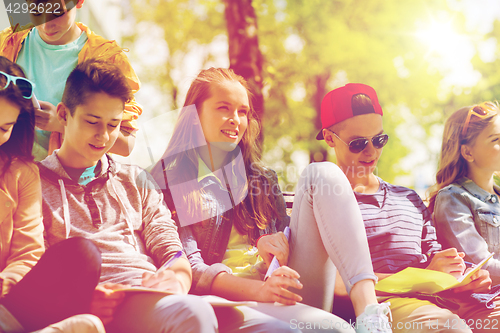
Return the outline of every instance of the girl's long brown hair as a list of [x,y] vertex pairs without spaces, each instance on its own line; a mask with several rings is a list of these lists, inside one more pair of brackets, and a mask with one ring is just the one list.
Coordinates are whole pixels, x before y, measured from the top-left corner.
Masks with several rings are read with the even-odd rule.
[[[4,98],[19,107],[20,111],[17,121],[14,125],[9,140],[0,146],[0,161],[4,164],[0,171],[0,177],[6,172],[15,158],[25,162],[29,162],[33,161],[32,150],[34,141],[35,121],[34,108],[31,100],[23,98],[20,89],[11,81],[9,85],[6,89],[0,89],[0,97]],[[0,70],[10,75],[26,78],[25,74],[20,66],[4,57],[0,55]],[[4,75],[0,80],[0,85],[5,87]]]
[[461,146],[465,144],[469,145],[473,144],[478,136],[497,116],[500,111],[497,103],[487,102],[489,107],[497,112],[492,115],[483,119],[479,119],[474,116],[469,122],[466,133],[463,137],[462,133],[463,127],[469,112],[474,106],[464,107],[454,112],[448,119],[445,124],[439,166],[436,176],[436,184],[431,193],[429,201],[429,210],[433,211],[437,194],[439,190],[455,182],[459,179],[467,175],[468,169],[467,162],[463,157],[461,153]]
[[241,234],[246,234],[255,242],[258,235],[255,229],[264,229],[277,214],[272,197],[270,182],[272,171],[264,167],[260,160],[261,151],[257,143],[257,139],[260,129],[251,101],[252,97],[247,84],[243,77],[235,74],[231,69],[217,68],[212,68],[201,71],[192,83],[187,93],[186,100],[177,120],[172,137],[162,158],[153,168],[151,172],[158,183],[165,183],[164,178],[168,172],[168,185],[192,186],[183,190],[185,205],[194,217],[197,211],[201,210],[201,195],[203,191],[188,184],[193,184],[192,180],[198,177],[198,157],[197,148],[205,144],[205,142],[198,115],[201,109],[202,103],[210,97],[212,89],[217,89],[218,85],[226,81],[238,83],[244,87],[249,95],[250,109],[247,114],[248,120],[248,126],[237,148],[230,154],[236,154],[241,152],[246,173],[246,186],[236,194],[237,198],[246,195],[246,197],[242,202],[234,207],[236,217],[233,221],[234,225]]

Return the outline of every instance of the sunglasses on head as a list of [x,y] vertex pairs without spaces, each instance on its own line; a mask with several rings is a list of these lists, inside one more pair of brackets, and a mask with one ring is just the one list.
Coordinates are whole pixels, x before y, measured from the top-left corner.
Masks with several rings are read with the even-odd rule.
[[469,111],[462,130],[462,138],[466,135],[468,128],[469,125],[472,120],[473,115],[479,118],[480,119],[484,119],[490,117],[491,117],[496,114],[497,114],[496,109],[494,104],[490,102],[485,102],[480,104],[479,104],[472,107]]
[[29,99],[32,97],[35,84],[25,78],[10,75],[4,72],[0,71],[0,89],[6,89],[11,82],[18,87],[22,95],[25,99]]
[[[363,151],[369,143],[370,139],[366,138],[357,138],[347,143],[340,138],[336,133],[331,131],[333,134],[347,146],[349,147],[350,152],[355,153],[359,153]],[[371,138],[371,142],[376,149],[381,149],[387,144],[389,136],[386,134],[380,134]]]

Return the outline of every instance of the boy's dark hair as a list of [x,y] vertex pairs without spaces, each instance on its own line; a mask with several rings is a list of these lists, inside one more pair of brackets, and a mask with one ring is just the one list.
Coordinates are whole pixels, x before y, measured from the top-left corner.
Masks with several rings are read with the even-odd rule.
[[[358,93],[360,94],[353,95],[351,104],[353,110],[358,110],[358,114],[372,113],[373,107],[372,101],[368,95],[362,93]],[[329,128],[332,132],[337,133],[342,130],[343,130],[345,126],[345,122],[342,121],[333,125]],[[368,111],[364,111],[365,109],[370,110]]]
[[62,99],[62,101],[69,110],[72,117],[73,116],[77,106],[85,104],[90,94],[99,93],[105,93],[110,96],[121,99],[124,104],[130,101],[133,97],[132,91],[127,82],[126,78],[118,67],[111,63],[95,59],[89,59],[77,65],[75,69],[70,74],[67,80]]
[[[365,94],[361,93],[357,94],[352,97],[352,108],[355,109],[373,109],[373,105],[371,100],[369,96]],[[362,112],[362,111],[358,113],[361,114],[370,113],[374,113],[373,111],[371,112]]]
[[[4,98],[16,105],[20,108],[20,113],[12,130],[9,140],[0,146],[0,156],[5,158],[3,167],[0,171],[1,176],[9,167],[13,158],[18,158],[27,161],[33,161],[32,151],[34,140],[34,136],[35,118],[33,105],[31,99],[25,99],[16,84],[11,81],[8,87],[0,90],[0,97]],[[21,67],[15,63],[0,55],[0,70],[10,75],[26,78],[26,77]],[[0,85],[4,86],[6,82],[0,78]]]

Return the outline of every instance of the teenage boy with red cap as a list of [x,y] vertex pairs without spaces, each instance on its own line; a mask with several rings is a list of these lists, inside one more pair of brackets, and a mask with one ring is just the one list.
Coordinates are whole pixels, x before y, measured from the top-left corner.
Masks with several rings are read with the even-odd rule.
[[290,241],[290,257],[288,265],[299,273],[303,288],[294,292],[300,295],[303,303],[331,312],[332,308],[336,273],[337,269],[346,286],[356,314],[355,329],[357,333],[388,333],[392,332],[389,320],[390,312],[388,303],[378,304],[375,292],[375,283],[377,279],[372,267],[368,243],[362,217],[348,179],[336,164],[328,162],[309,164],[302,174],[296,189],[290,225],[291,232]]
[[[408,267],[417,267],[449,273],[457,277],[461,276],[465,269],[463,254],[453,248],[442,250],[436,239],[436,233],[431,221],[431,215],[417,193],[405,187],[389,184],[374,174],[377,164],[388,138],[383,129],[382,122],[383,113],[374,89],[366,85],[351,83],[329,92],[323,100],[321,109],[322,129],[317,138],[335,149],[337,164],[347,177],[358,203],[364,221],[374,272],[380,280]],[[471,292],[487,292],[492,284],[487,271],[480,270],[469,284],[441,295],[460,306],[451,310],[427,300],[408,297],[387,297],[378,299],[390,301],[393,320],[392,328],[396,332],[464,332],[488,330],[493,327],[485,323],[498,322],[499,314],[472,300],[470,296]],[[470,328],[465,325],[461,318],[467,319]]]

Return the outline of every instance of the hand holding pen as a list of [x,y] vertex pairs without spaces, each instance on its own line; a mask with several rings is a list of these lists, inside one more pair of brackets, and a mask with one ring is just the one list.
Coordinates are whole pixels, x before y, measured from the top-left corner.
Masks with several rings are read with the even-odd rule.
[[166,291],[170,291],[174,293],[182,293],[182,287],[180,284],[174,271],[169,269],[182,255],[183,251],[178,251],[175,255],[157,270],[155,274],[149,273],[144,273],[143,275],[142,286],[144,287]]
[[165,270],[169,268],[182,256],[183,252],[184,251],[179,251],[163,265],[159,268],[155,274],[158,274]]
[[283,237],[286,241],[284,245],[286,257],[282,266],[275,255],[271,261],[264,279],[265,282],[261,290],[261,294],[268,295],[264,300],[268,302],[270,300],[275,302],[275,304],[293,305],[302,300],[301,296],[287,289],[289,288],[302,289],[302,285],[299,280],[299,274],[292,269],[286,266],[288,259],[288,240],[290,236],[290,228],[287,226],[282,234]]
[[[265,279],[266,279],[277,269],[281,266],[278,260],[277,256],[274,256],[271,261],[271,262],[268,267],[268,271],[266,272]],[[283,233],[286,238],[287,242],[286,243],[286,247],[288,250],[288,240],[290,236],[290,229],[287,225]],[[286,263],[288,260],[288,251],[286,251]]]
[[286,266],[281,266],[272,272],[270,276],[265,281],[258,293],[260,298],[259,300],[263,302],[275,302],[275,304],[292,305],[296,304],[298,302],[302,301],[302,297],[289,289],[289,288],[302,289],[303,285],[299,281],[300,276],[296,271]]
[[466,264],[466,268],[475,268],[476,266],[477,265],[471,262],[465,261],[464,262],[465,266]]

